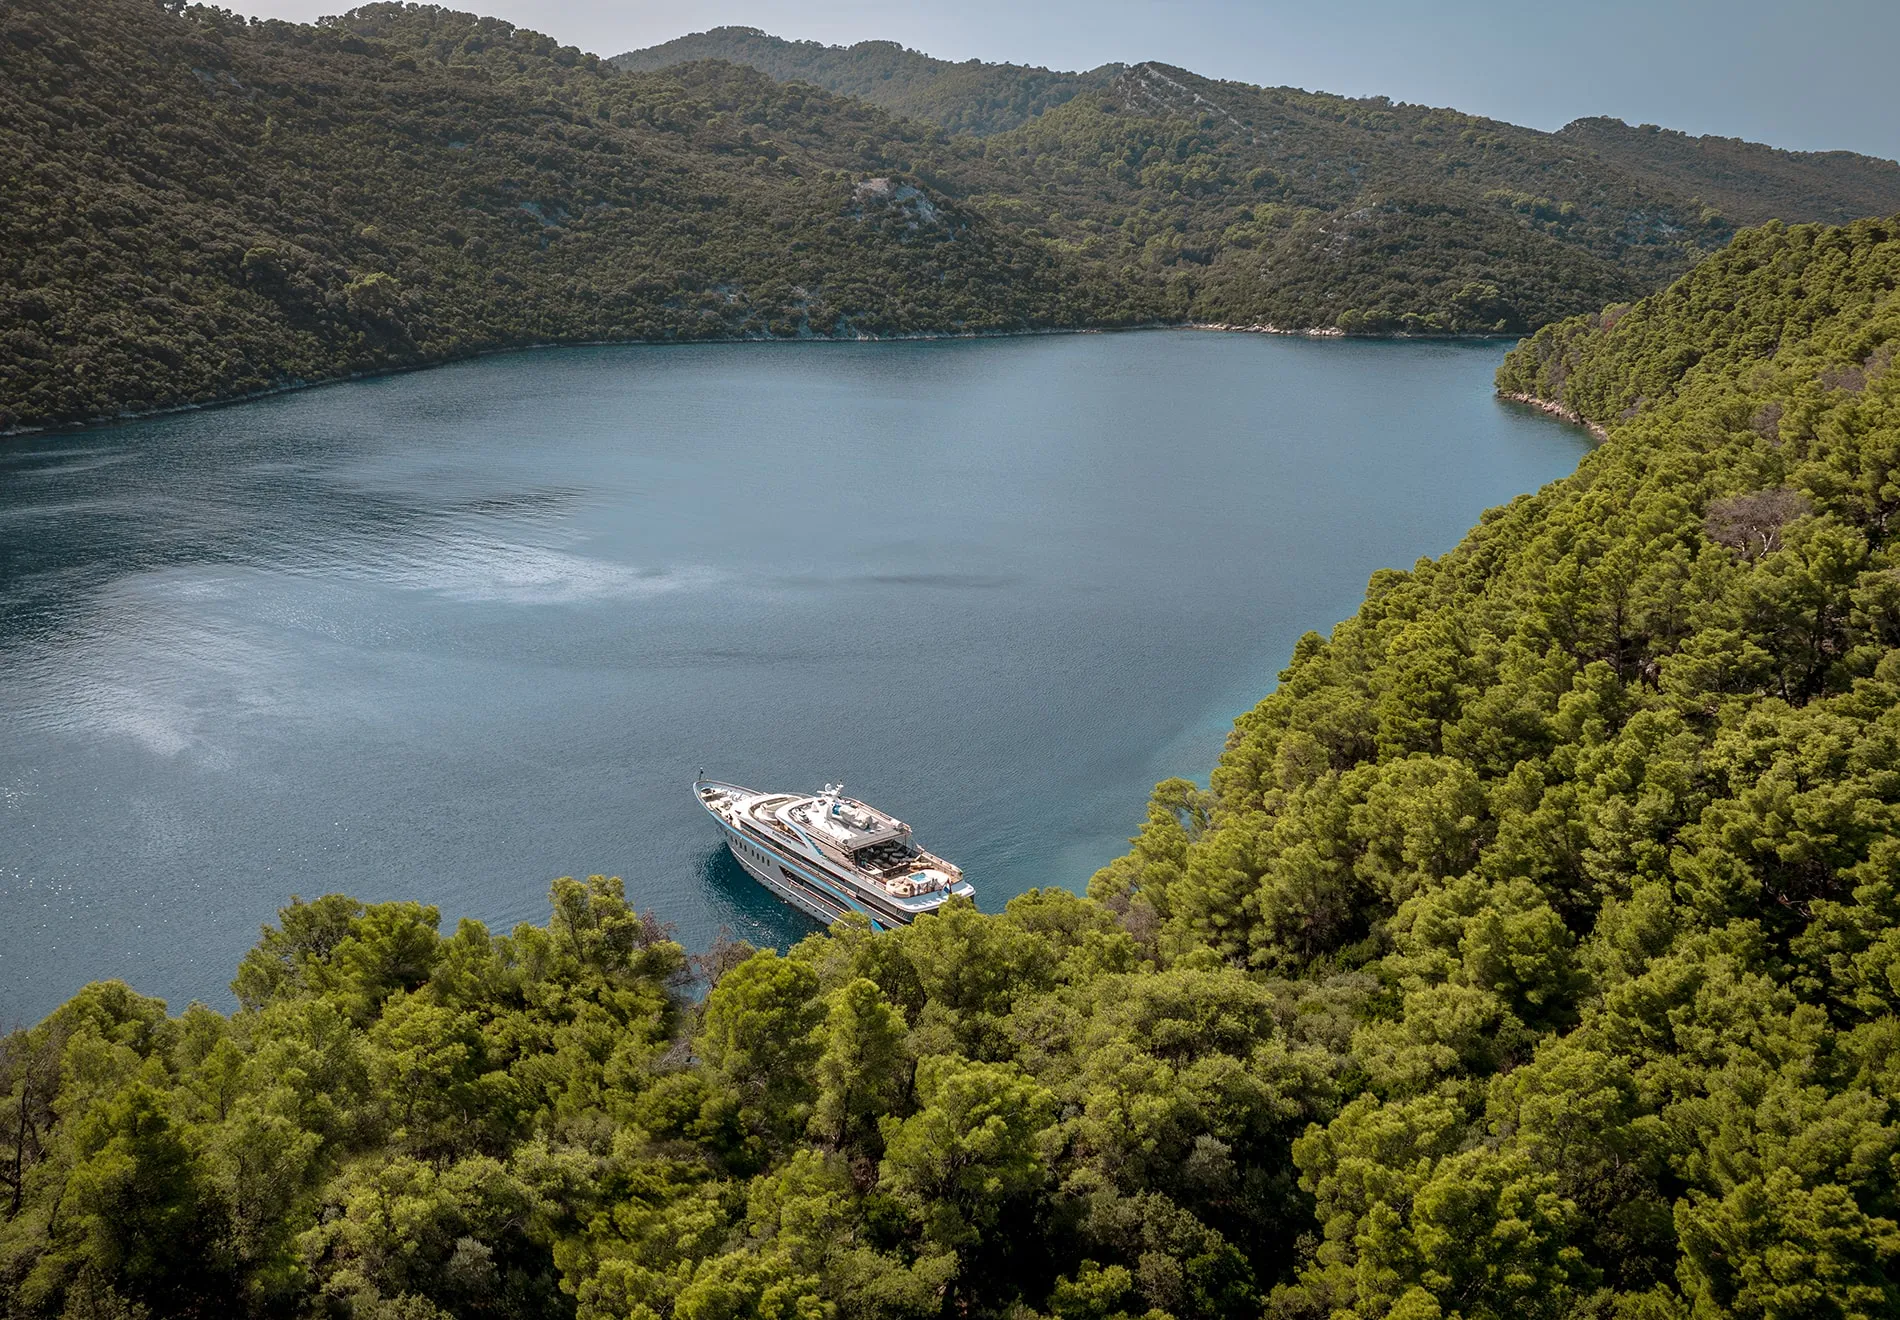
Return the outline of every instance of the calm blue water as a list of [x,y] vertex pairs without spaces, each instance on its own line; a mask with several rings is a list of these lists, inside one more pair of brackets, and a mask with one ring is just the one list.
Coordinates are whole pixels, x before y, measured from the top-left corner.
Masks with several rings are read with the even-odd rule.
[[515,355],[115,427],[0,444],[0,1024],[34,1020],[89,979],[121,975],[149,994],[225,1005],[234,963],[291,893],[419,899],[502,926],[542,918],[551,877],[611,872],[695,948],[719,933],[782,945],[811,929],[737,871],[688,792],[695,771],[763,787],[812,790],[831,778],[911,821],[924,843],[962,863],[988,908],[1033,885],[1083,886],[1142,819],[1147,788],[1168,774],[1206,775],[1231,719],[1268,689],[1299,634],[1352,612],[1371,570],[1447,550],[1486,508],[1571,471],[1585,446],[1578,432],[1490,398],[1502,345],[1323,342],[1171,332],[946,343],[581,349]]

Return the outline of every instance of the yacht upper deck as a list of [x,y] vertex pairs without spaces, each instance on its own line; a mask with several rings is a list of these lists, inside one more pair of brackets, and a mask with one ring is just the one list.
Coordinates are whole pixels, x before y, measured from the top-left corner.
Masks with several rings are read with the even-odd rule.
[[908,838],[911,828],[903,822],[862,802],[841,796],[841,786],[828,785],[819,797],[796,799],[775,810],[781,819],[819,835],[824,841],[848,855],[867,849]]

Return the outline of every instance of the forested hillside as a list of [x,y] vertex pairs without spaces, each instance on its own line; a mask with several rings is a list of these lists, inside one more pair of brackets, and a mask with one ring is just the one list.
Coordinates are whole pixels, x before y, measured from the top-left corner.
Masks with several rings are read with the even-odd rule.
[[1437,108],[1219,81],[1156,63],[1070,74],[973,62],[951,65],[882,41],[842,48],[782,40],[748,28],[721,28],[615,58],[623,68],[660,69],[688,59],[721,58],[863,98],[947,128],[992,135],[989,151],[1030,165],[1019,192],[992,205],[1070,249],[1164,270],[1197,320],[1369,332],[1513,332],[1658,287],[1728,239],[1735,226],[1769,220],[1836,223],[1900,210],[1900,164],[1845,152],[1795,153],[1729,139],[1699,138],[1605,119],[1579,120],[1555,135]]
[[1161,270],[1183,289],[1192,317],[1213,322],[1419,333],[1518,331],[1658,287],[1733,232],[1722,216],[1681,194],[1648,188],[1533,131],[1448,111],[1215,82],[1176,68],[1146,63],[1122,72],[1103,92],[1078,98],[986,143],[988,157],[1032,162],[1043,189],[985,203],[1084,254]]
[[378,4],[318,26],[245,22],[223,10],[160,8],[146,0],[101,0],[83,7],[19,0],[0,19],[0,169],[11,182],[0,216],[0,428],[217,398],[286,383],[536,342],[994,330],[1152,320],[1165,309],[1151,284],[1089,268],[917,179],[937,134],[866,105],[722,64],[631,76],[535,33],[441,9]]
[[1599,153],[1572,140],[1447,111],[1216,82],[1152,63],[1076,76],[1003,65],[943,64],[880,42],[836,51],[729,29],[676,43],[670,55],[720,52],[880,99],[922,119],[720,60],[628,73],[539,34],[433,6],[372,5],[315,25],[246,21],[223,9],[139,0],[15,0],[0,16],[0,168],[13,186],[0,216],[0,430],[239,396],[257,390],[534,343],[975,332],[1193,321],[1365,333],[1516,333],[1655,289],[1730,238],[1733,217],[1700,193],[1792,219],[1873,202],[1900,208],[1900,173],[1857,158],[1758,152],[1733,176],[1661,149]]
[[1120,68],[1112,65],[1085,73],[1057,72],[1037,67],[973,60],[954,62],[937,59],[888,41],[863,41],[845,48],[811,41],[789,41],[749,27],[721,27],[614,57],[612,64],[634,72],[656,71],[681,64],[714,59],[747,65],[781,81],[800,81],[866,100],[900,115],[930,121],[951,132],[992,133],[1013,128],[1084,91],[1103,86]]
[[779,955],[721,948],[694,962],[604,880],[556,882],[550,924],[498,936],[469,921],[444,938],[434,908],[330,898],[289,906],[236,971],[237,1012],[167,1011],[119,984],[96,985],[0,1048],[0,1287],[18,1317],[187,1316],[845,1318],[1502,1320],[1877,1317],[1900,1312],[1900,378],[1900,220],[1752,230],[1662,295],[1544,330],[1506,362],[1499,387],[1561,400],[1609,428],[1575,475],[1493,512],[1447,557],[1377,574],[1356,617],[1301,642],[1276,691],[1239,721],[1208,789],[1161,784],[1131,853],[1096,876],[1087,898],[1045,889],[987,917],[960,903],[891,935],[845,924]]
[[1577,143],[1655,186],[1685,187],[1718,209],[1733,223],[1752,225],[1776,219],[1836,224],[1892,212],[1900,185],[1900,163],[1843,151],[1794,152],[1732,138],[1690,135],[1652,125],[1634,127],[1614,118],[1577,119],[1559,131],[1558,136]]

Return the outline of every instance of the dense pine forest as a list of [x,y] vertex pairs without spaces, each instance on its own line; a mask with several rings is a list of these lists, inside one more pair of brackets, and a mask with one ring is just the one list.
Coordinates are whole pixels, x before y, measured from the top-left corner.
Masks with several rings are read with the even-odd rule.
[[1163,783],[1132,849],[1079,895],[1031,891],[992,916],[961,905],[888,935],[845,924],[780,954],[725,947],[692,959],[605,878],[555,883],[549,923],[501,935],[412,903],[293,902],[236,969],[236,1012],[168,1008],[119,983],[96,984],[0,1049],[0,1289],[17,1317],[298,1316],[761,1320],[986,1316],[1054,1320],[1476,1320],[1872,1317],[1900,1314],[1900,382],[1900,219],[1750,230],[1663,293],[1544,329],[1509,357],[1499,388],[1563,403],[1608,431],[1574,476],[1490,513],[1450,555],[1374,576],[1354,618],[1302,640],[1276,691],[1237,724],[1209,788]]
[[0,217],[0,431],[236,397],[265,389],[539,343],[956,334],[1200,321],[1354,333],[1519,333],[1658,289],[1753,220],[1834,220],[1900,209],[1900,166],[1843,153],[1809,155],[1590,124],[1551,135],[1445,110],[1208,80],[1154,63],[1069,74],[1004,65],[946,64],[879,42],[838,51],[729,29],[607,63],[538,33],[434,6],[375,4],[311,26],[259,20],[176,0],[14,1],[0,16],[0,167],[11,187]]

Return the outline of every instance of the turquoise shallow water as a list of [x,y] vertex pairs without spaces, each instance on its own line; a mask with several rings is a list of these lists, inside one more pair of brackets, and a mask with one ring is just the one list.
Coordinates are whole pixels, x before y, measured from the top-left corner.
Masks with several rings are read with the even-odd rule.
[[552,876],[611,872],[694,948],[720,932],[782,945],[812,928],[744,878],[689,795],[694,771],[761,787],[813,790],[830,778],[912,822],[923,842],[962,864],[989,908],[1036,884],[1083,885],[1140,821],[1149,785],[1171,773],[1204,777],[1234,716],[1267,691],[1299,635],[1352,612],[1371,570],[1447,550],[1484,509],[1571,471],[1586,446],[1580,433],[1489,396],[1503,344],[1318,342],[1186,331],[982,341],[543,350],[0,447],[0,1022],[33,1021],[89,979],[121,975],[148,994],[227,1005],[233,964],[290,893],[421,899],[498,926],[542,918]]

